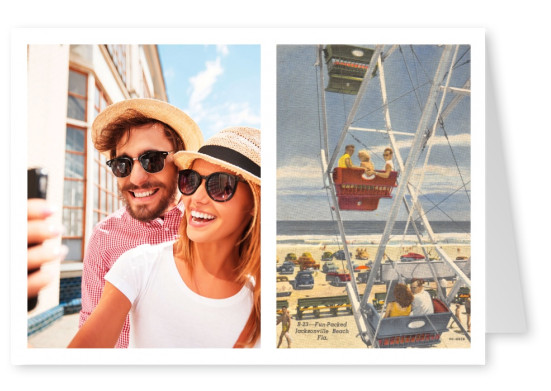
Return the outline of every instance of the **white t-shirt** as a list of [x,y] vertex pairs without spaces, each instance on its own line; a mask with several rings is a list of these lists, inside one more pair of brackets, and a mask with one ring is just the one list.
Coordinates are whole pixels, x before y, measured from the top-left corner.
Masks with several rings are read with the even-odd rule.
[[414,299],[412,303],[412,309],[410,315],[413,316],[419,315],[430,314],[434,313],[433,303],[430,294],[424,290],[418,294],[414,294]]
[[245,286],[234,296],[223,299],[214,299],[201,296],[191,290],[183,281],[177,269],[173,255],[173,241],[157,245],[142,245],[126,252],[117,260],[105,278],[126,296],[132,304],[130,315],[130,347],[163,348],[208,348],[232,348],[242,331],[250,315],[253,304],[252,287]]

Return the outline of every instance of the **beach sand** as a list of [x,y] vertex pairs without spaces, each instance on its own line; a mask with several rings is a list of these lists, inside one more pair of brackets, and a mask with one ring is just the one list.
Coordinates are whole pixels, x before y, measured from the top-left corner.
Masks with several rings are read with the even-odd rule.
[[[353,315],[340,308],[336,317],[323,310],[319,318],[315,318],[311,311],[305,312],[302,319],[297,319],[296,314],[297,302],[299,298],[336,296],[347,295],[345,286],[331,286],[325,279],[325,275],[321,270],[313,272],[315,283],[314,288],[310,290],[294,290],[289,282],[281,281],[276,283],[276,290],[281,291],[292,291],[291,296],[276,298],[280,300],[287,300],[292,320],[290,334],[292,341],[291,348],[366,348],[365,344],[358,335],[358,331]],[[285,259],[286,253],[295,253],[297,257],[306,252],[310,252],[316,262],[323,266],[322,255],[324,251],[334,252],[338,250],[338,246],[326,245],[315,246],[309,245],[286,245],[277,244],[277,262],[281,264]],[[449,331],[442,334],[440,343],[432,348],[469,348],[471,344],[451,319]],[[453,259],[459,256],[470,257],[470,247],[465,244],[442,246],[445,252]],[[405,248],[387,246],[386,254],[392,259],[398,260],[400,255],[410,252],[422,253],[421,248],[414,246]],[[359,246],[349,245],[348,249],[352,254],[352,258],[355,258],[357,248],[367,249],[370,261],[375,258],[378,246]],[[386,289],[384,285],[374,285],[369,299],[370,303],[375,292],[384,292]],[[466,329],[466,315],[464,306],[460,306],[461,321]],[[291,282],[298,271],[298,265],[292,275],[275,275],[288,278]],[[276,327],[276,345],[281,331],[281,324]],[[366,284],[358,284],[359,293],[363,294]],[[355,259],[356,264],[362,265],[368,261]],[[279,348],[287,348],[285,337]],[[451,304],[451,310],[455,312],[455,304]],[[340,266],[342,261],[333,261]],[[429,287],[434,287],[435,283],[431,283]]]

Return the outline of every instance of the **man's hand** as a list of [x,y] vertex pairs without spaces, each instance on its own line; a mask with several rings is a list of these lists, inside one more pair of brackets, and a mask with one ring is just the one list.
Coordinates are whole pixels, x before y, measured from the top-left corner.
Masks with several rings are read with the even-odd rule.
[[62,245],[57,241],[49,241],[49,239],[58,238],[63,229],[47,221],[47,218],[53,214],[46,201],[42,199],[30,199],[28,202],[28,255],[27,259],[28,279],[28,297],[34,297],[38,295],[39,290],[52,281],[54,277],[45,271],[41,270],[41,266],[49,262],[55,261],[59,261],[64,258],[68,251],[67,247]]

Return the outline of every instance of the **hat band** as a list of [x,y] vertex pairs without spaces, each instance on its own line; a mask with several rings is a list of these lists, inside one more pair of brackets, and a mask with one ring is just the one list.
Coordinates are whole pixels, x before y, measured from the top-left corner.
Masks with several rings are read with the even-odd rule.
[[232,149],[225,147],[214,145],[205,145],[200,148],[198,152],[226,162],[238,167],[260,178],[260,174],[261,170],[260,166],[247,157],[236,151]]

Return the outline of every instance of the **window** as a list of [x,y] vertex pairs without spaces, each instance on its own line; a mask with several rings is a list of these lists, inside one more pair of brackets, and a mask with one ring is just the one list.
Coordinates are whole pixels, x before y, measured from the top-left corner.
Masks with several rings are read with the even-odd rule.
[[68,96],[67,117],[83,121],[86,121],[86,107],[87,85],[87,75],[70,69],[69,76],[69,87]]
[[[93,180],[93,226],[113,212],[121,207],[121,203],[118,197],[116,180],[110,169],[106,164],[107,159],[105,155],[94,149],[94,159],[92,176]],[[94,119],[108,104],[108,99],[100,87],[96,85],[94,101]]]
[[94,179],[93,224],[95,225],[104,218],[121,207],[121,203],[118,197],[116,180],[110,169],[105,163],[107,159],[95,149],[94,154],[93,175]]
[[65,260],[72,261],[82,261],[83,257],[86,201],[86,181],[87,175],[86,170],[87,130],[86,126],[75,125],[75,120],[87,122],[88,75],[70,68],[69,73],[67,114],[68,120],[66,127],[64,180],[62,220],[65,231],[62,240],[63,244],[67,245],[70,250]]
[[107,45],[107,49],[116,68],[123,82],[126,84],[126,49],[125,45]]
[[65,231],[62,241],[70,249],[66,259],[73,261],[82,261],[83,248],[85,199],[86,179],[86,129],[68,125],[66,131],[66,140],[64,182],[63,213],[63,223]]
[[142,69],[142,82],[143,92],[144,98],[152,98],[152,95],[150,91],[149,87],[147,83],[147,79]]

